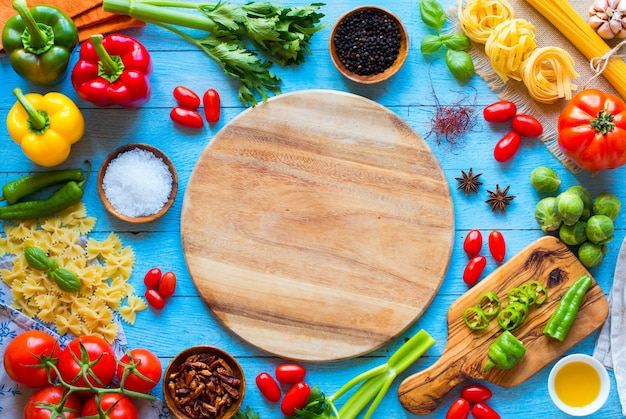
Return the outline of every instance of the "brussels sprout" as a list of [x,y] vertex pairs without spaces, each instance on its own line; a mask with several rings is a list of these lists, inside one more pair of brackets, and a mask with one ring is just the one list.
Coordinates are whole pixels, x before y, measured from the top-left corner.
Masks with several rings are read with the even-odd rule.
[[587,239],[597,244],[605,244],[609,242],[613,239],[614,231],[614,223],[608,216],[600,214],[591,216],[587,221],[586,231]]
[[596,266],[602,262],[607,251],[607,246],[603,244],[603,245],[596,244],[589,241],[586,241],[579,247],[578,252],[578,257],[585,267],[590,268]]
[[583,204],[583,211],[580,218],[584,220],[588,219],[591,214],[592,204],[592,197],[589,191],[584,187],[580,185],[576,185],[569,188],[566,192],[572,192],[578,195],[581,200],[582,200]]
[[555,231],[561,226],[562,222],[561,218],[558,215],[555,210],[555,206],[556,198],[552,197],[546,197],[538,202],[535,208],[535,217],[538,223],[541,227],[542,231],[547,232]]
[[539,192],[551,193],[556,191],[560,185],[561,181],[557,173],[553,169],[543,166],[535,168],[531,173],[530,178],[531,185]]
[[608,216],[614,222],[621,208],[621,203],[619,199],[614,195],[610,193],[607,192],[597,195],[593,203],[592,209],[594,214],[599,214]]
[[555,202],[555,209],[557,213],[565,225],[573,225],[580,219],[584,206],[583,202],[579,196],[575,193],[566,191],[558,195]]
[[559,232],[559,237],[565,244],[574,246],[575,245],[579,245],[587,240],[586,231],[586,221],[579,221],[574,224],[570,226],[564,224],[560,227]]

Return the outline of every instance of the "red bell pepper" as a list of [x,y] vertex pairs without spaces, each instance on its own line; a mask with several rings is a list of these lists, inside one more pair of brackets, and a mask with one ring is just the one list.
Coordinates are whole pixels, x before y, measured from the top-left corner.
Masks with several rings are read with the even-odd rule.
[[136,108],[146,103],[151,95],[149,77],[152,71],[152,62],[148,51],[142,44],[130,37],[119,34],[113,34],[105,37],[94,35],[84,42],[81,47],[78,61],[73,69],[71,77],[72,83],[78,94],[82,99],[102,107],[117,105],[127,108]]

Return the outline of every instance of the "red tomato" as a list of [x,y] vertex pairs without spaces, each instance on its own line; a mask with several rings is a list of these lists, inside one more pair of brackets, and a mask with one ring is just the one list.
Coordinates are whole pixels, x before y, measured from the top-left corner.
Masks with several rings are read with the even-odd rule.
[[459,398],[452,404],[446,414],[446,419],[467,419],[469,416],[471,408],[469,402],[463,398]]
[[508,101],[500,101],[493,103],[484,108],[483,113],[484,119],[488,122],[505,122],[510,120],[516,115],[517,109],[515,103]]
[[158,291],[154,289],[147,289],[144,294],[144,296],[151,307],[157,310],[161,310],[165,307],[165,302],[164,298],[160,295]]
[[[47,359],[53,360],[58,358],[61,352],[60,346],[55,338],[41,331],[31,330],[20,334],[10,341],[5,350],[4,357],[4,368],[11,379],[20,384],[30,388],[36,388],[45,386],[49,384],[45,367],[36,367]],[[52,380],[56,379],[56,374],[52,368],[50,371]]]
[[[102,388],[108,386],[114,378],[117,365],[116,359],[112,347],[103,339],[96,336],[81,336],[71,341],[69,345],[62,351],[57,365],[61,378],[65,381],[79,387],[88,387],[88,383],[97,388]],[[99,359],[95,364],[91,365],[90,373],[86,378],[80,374],[83,366],[83,359],[90,363]],[[81,347],[85,349],[85,354],[82,353]]]
[[500,415],[497,412],[487,405],[481,402],[477,402],[472,408],[471,412],[475,419],[500,419]]
[[[130,350],[130,358],[128,353],[122,357],[117,368],[117,376],[120,381],[120,383],[126,372],[126,377],[124,383],[124,388],[130,390],[142,393],[149,393],[158,383],[162,374],[162,366],[159,358],[152,352],[147,349],[139,348]],[[126,369],[123,365],[127,365]]]
[[504,162],[510,160],[517,152],[520,147],[521,143],[521,139],[520,135],[516,132],[512,131],[503,136],[497,143],[494,149],[494,157],[496,161],[500,162]]
[[176,101],[180,106],[191,109],[197,109],[200,105],[201,101],[199,96],[192,90],[186,87],[182,86],[176,86],[173,91],[173,95]]
[[486,259],[483,255],[478,255],[470,259],[464,270],[463,277],[463,281],[468,285],[474,285],[479,279],[486,265]]
[[495,260],[499,263],[503,261],[505,257],[506,253],[506,246],[504,238],[501,232],[494,230],[489,234],[488,240],[489,248],[492,255]]
[[24,419],[42,419],[59,418],[63,417],[69,419],[81,418],[81,402],[76,392],[68,396],[61,411],[56,408],[47,407],[45,404],[55,405],[59,403],[66,391],[63,387],[57,386],[47,386],[34,393],[28,400],[24,409]]
[[293,384],[304,379],[306,375],[306,369],[299,364],[291,363],[284,363],[277,366],[275,372],[276,379],[283,384]]
[[482,245],[483,240],[482,235],[478,229],[474,229],[469,232],[465,238],[463,246],[465,251],[469,257],[477,256],[480,252]]
[[162,274],[160,269],[158,268],[153,268],[148,271],[144,277],[144,283],[147,288],[152,289],[156,289],[161,279]]
[[176,123],[182,126],[189,128],[197,129],[202,128],[204,124],[203,120],[201,116],[197,111],[178,106],[176,106],[171,110],[170,114],[170,118]]
[[462,393],[462,397],[468,401],[472,403],[484,402],[491,398],[492,392],[486,387],[482,385],[477,384],[473,384],[467,386],[463,388]]
[[281,395],[281,391],[277,383],[274,379],[268,372],[262,372],[256,376],[256,383],[262,395],[268,400],[272,402],[279,402]]
[[160,295],[165,298],[169,297],[173,295],[175,291],[177,282],[176,275],[172,272],[166,272],[162,277],[157,290]]
[[530,115],[524,114],[517,114],[513,119],[512,123],[512,127],[513,131],[524,137],[528,137],[532,138],[537,137],[543,133],[543,126],[537,119]]
[[311,391],[309,385],[302,381],[293,385],[287,392],[283,398],[281,405],[281,409],[282,413],[286,416],[292,416],[295,412],[296,409],[301,409],[305,406],[308,401]]
[[[106,412],[106,419],[138,419],[138,411],[131,399],[124,395],[112,393],[106,393],[101,396],[99,405],[102,411]],[[99,417],[98,409],[96,403],[96,396],[93,396],[85,402],[81,412],[82,416],[81,417],[91,416],[92,417]]]
[[217,91],[213,89],[208,89],[203,96],[203,103],[206,120],[211,124],[217,123],[220,118],[221,108],[221,104],[220,97]]

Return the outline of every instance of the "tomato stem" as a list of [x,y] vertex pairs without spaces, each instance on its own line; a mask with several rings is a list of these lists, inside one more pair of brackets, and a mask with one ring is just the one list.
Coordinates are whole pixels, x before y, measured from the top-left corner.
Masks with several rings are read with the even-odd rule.
[[614,116],[605,108],[599,112],[597,118],[590,121],[590,125],[597,131],[605,135],[611,131],[615,128],[615,123],[613,123]]

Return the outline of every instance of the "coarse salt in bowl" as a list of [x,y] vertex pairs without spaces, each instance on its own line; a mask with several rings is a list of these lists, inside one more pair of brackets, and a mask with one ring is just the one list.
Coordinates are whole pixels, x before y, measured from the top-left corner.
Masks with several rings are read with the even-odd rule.
[[172,163],[163,152],[147,144],[129,144],[118,148],[108,155],[98,173],[98,192],[102,202],[108,212],[120,219],[132,223],[144,223],[152,221],[163,215],[171,206],[176,196],[178,187],[177,173]]

